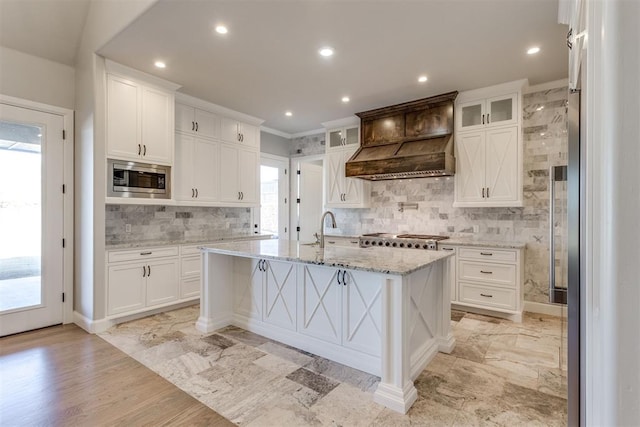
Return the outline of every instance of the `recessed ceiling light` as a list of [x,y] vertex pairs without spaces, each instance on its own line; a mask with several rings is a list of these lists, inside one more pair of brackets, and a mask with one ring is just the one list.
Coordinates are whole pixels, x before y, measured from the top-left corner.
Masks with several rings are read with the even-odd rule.
[[162,61],[155,61],[154,66],[155,64],[155,67],[163,69],[164,68],[166,68],[166,63]]
[[537,53],[541,50],[540,49],[539,47],[532,47],[527,50],[527,54],[532,55]]
[[421,75],[423,76],[419,76],[418,81],[418,82],[423,83],[427,81],[428,79],[426,75]]
[[333,48],[329,47],[324,47],[319,50],[319,54],[322,56],[327,57],[333,56],[334,52]]
[[292,112],[290,111],[286,111],[285,114],[287,117],[291,117],[292,116]]
[[228,30],[226,26],[222,25],[217,25],[215,29],[217,33],[222,34],[227,34],[228,32]]
[[351,99],[347,96],[343,96],[341,100],[344,103],[348,103],[350,100]]

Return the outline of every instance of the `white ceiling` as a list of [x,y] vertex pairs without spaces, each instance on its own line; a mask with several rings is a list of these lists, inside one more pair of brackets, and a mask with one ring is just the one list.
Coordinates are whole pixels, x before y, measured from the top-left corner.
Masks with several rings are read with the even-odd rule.
[[76,53],[88,11],[90,0],[0,0],[0,45],[71,66],[75,64]]
[[[397,1],[189,0],[160,0],[98,52],[107,58],[180,84],[183,92],[265,120],[265,126],[292,134],[320,128],[321,122],[345,117],[357,112],[430,96],[453,90],[463,91],[523,78],[534,84],[565,78],[567,74],[566,26],[556,24],[558,0],[447,0]],[[0,0],[0,45],[73,66],[90,0]],[[331,45],[337,53],[331,58],[322,58],[316,52],[324,45]],[[218,22],[229,26],[229,33],[222,37],[212,30]],[[527,56],[524,50],[533,45],[541,46],[541,52],[534,56]],[[168,67],[161,71],[152,65],[157,58],[164,60]],[[428,83],[419,84],[416,79],[421,74],[429,75]],[[339,98],[349,95],[352,102],[343,105]],[[285,110],[293,111],[293,117],[284,117]]]

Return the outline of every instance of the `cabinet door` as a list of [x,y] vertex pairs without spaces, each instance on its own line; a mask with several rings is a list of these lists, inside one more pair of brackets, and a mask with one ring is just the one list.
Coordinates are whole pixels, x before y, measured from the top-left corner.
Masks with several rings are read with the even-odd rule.
[[360,144],[359,126],[349,127],[344,129],[344,134],[345,138],[344,143],[345,146],[352,146],[357,148]]
[[381,353],[382,307],[382,278],[377,274],[365,272],[347,270],[343,277],[344,284],[343,289],[343,324],[342,345],[349,348],[379,357]]
[[113,265],[108,267],[108,279],[107,288],[108,300],[107,309],[108,315],[113,315],[132,311],[146,307],[145,306],[146,264],[137,263],[133,264]]
[[296,330],[296,265],[292,263],[275,261],[270,260],[263,263],[266,268],[264,287],[264,312],[263,320],[267,323],[273,324],[291,330]]
[[240,140],[241,144],[252,147],[259,147],[259,142],[258,127],[254,126],[244,123],[239,123],[238,126],[239,130],[238,131],[240,135]]
[[175,136],[176,149],[173,190],[176,200],[191,200],[195,194],[193,178],[194,172],[194,148],[195,142],[193,137],[178,133]]
[[219,144],[213,141],[205,140],[195,137],[193,161],[192,165],[194,177],[195,197],[195,201],[210,202],[217,201],[219,188],[218,182],[219,170]]
[[230,202],[240,202],[238,176],[238,157],[239,153],[237,148],[225,144],[221,144],[220,149],[220,200]]
[[164,164],[172,164],[173,160],[174,138],[174,111],[173,107],[174,101],[172,94],[167,92],[151,88],[142,87],[142,117],[141,124],[142,128],[143,160],[150,162]]
[[344,134],[343,133],[344,129],[335,129],[327,131],[327,136],[326,138],[328,142],[327,146],[327,150],[338,149],[342,149],[344,144],[343,141]]
[[355,149],[343,152],[341,178],[344,182],[343,187],[343,193],[342,202],[346,204],[358,204],[363,202],[363,187],[364,181],[357,178],[349,178],[345,177],[345,164],[355,152],[357,150]]
[[327,190],[326,201],[327,204],[339,204],[343,203],[342,199],[345,191],[344,187],[345,181],[345,174],[344,153],[340,151],[326,153],[326,192]]
[[240,143],[240,136],[238,126],[238,122],[227,118],[221,118],[221,131],[220,133],[221,139],[227,142],[237,144],[235,143]]
[[184,132],[191,132],[195,131],[195,121],[194,116],[195,108],[184,104],[176,103],[175,106],[175,124],[176,130]]
[[485,186],[485,131],[469,133],[459,133],[456,137],[456,157],[457,163],[455,179],[456,192],[455,195],[456,202],[484,202],[483,189]]
[[518,126],[510,127],[486,131],[486,185],[488,193],[487,201],[492,202],[515,201],[519,200],[519,192],[522,192],[519,176],[520,172],[518,158],[519,154],[518,143]]
[[185,279],[181,279],[180,288],[180,298],[182,299],[198,297],[200,294],[200,277],[192,277]]
[[195,129],[198,135],[206,137],[215,138],[219,137],[219,118],[215,115],[209,112],[203,110],[195,109]]
[[241,202],[254,204],[258,202],[259,193],[258,186],[258,178],[259,164],[258,153],[255,151],[239,150],[238,157],[239,162],[238,171],[239,190],[241,193]]
[[259,267],[261,260],[251,259],[251,269],[250,280],[239,282],[235,289],[235,294],[234,299],[236,312],[251,319],[262,320],[263,282],[264,277],[262,272]]
[[107,155],[111,157],[138,160],[142,150],[140,129],[139,125],[140,119],[139,113],[140,93],[138,85],[125,79],[116,76],[108,75],[107,84]]
[[518,93],[489,98],[486,101],[486,121],[487,125],[494,125],[499,126],[518,123]]
[[337,269],[300,264],[299,269],[298,315],[298,332],[326,341],[341,344],[341,306],[342,286],[337,281]]
[[147,306],[151,306],[170,302],[178,299],[179,291],[178,259],[164,260],[149,261],[147,264],[147,273],[146,302]]
[[485,104],[484,100],[479,100],[462,103],[458,106],[458,110],[456,120],[458,121],[457,128],[461,130],[470,130],[482,128],[485,124],[486,119],[485,116]]

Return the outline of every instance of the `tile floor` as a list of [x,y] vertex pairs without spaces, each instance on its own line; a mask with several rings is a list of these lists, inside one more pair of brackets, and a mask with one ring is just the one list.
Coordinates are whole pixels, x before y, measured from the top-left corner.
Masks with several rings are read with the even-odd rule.
[[200,334],[193,326],[199,311],[197,305],[114,326],[100,336],[176,385],[236,424],[251,426],[395,426],[422,425],[450,426],[503,425],[567,425],[566,371],[559,367],[567,365],[559,353],[562,330],[562,319],[541,315],[527,315],[521,324],[499,319],[460,312],[452,312],[452,326],[458,344],[451,355],[438,354],[415,382],[419,397],[407,415],[398,414],[373,402],[372,395],[380,379],[376,377],[235,327],[228,327],[208,335]]

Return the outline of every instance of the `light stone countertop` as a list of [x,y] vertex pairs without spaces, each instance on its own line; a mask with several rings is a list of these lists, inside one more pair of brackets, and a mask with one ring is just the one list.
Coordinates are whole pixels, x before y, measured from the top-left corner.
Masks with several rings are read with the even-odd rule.
[[218,242],[245,241],[248,240],[265,240],[273,238],[271,234],[253,234],[249,235],[223,236],[215,238],[204,238],[192,240],[181,239],[179,240],[167,240],[145,241],[136,241],[113,244],[106,243],[105,248],[107,250],[128,249],[132,248],[149,247],[173,246],[178,245],[200,245]]
[[332,246],[321,250],[318,246],[301,244],[295,241],[273,239],[267,240],[240,241],[214,244],[203,247],[203,251],[220,254],[244,257],[269,259],[319,265],[387,274],[408,275],[435,262],[453,255],[452,253],[440,251],[412,251],[396,250],[388,248],[359,248]]
[[483,247],[499,249],[522,249],[526,247],[526,243],[514,241],[494,241],[471,238],[459,237],[452,237],[448,239],[440,241],[439,245],[463,246],[478,247]]

